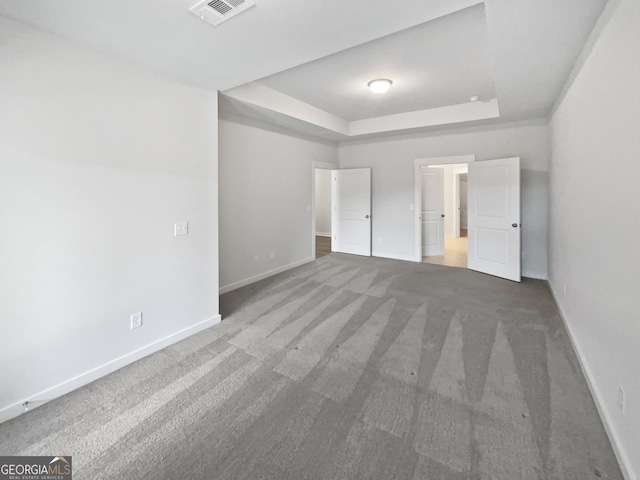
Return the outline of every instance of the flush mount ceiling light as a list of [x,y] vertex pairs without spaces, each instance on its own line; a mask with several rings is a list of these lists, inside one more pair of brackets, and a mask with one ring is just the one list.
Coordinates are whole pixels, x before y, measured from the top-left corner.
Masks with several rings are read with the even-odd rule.
[[385,93],[389,89],[393,82],[388,79],[376,79],[369,82],[368,85],[372,92],[377,93]]

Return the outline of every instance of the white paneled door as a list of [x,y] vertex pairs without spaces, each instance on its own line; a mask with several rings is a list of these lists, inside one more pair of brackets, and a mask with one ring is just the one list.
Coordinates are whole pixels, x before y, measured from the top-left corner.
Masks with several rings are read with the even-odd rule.
[[519,282],[521,278],[520,174],[519,157],[469,163],[468,188],[468,268],[477,271]]
[[421,178],[421,206],[420,217],[422,233],[422,256],[443,255],[445,250],[444,239],[444,171],[440,168],[434,168],[422,167],[420,172]]
[[332,250],[334,252],[371,256],[371,170],[367,168],[354,169],[332,170],[332,231],[333,235]]

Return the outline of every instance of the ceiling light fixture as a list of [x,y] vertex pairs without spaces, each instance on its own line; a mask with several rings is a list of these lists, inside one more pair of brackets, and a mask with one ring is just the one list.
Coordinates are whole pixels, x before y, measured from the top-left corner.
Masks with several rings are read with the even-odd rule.
[[388,79],[376,79],[369,82],[368,85],[372,92],[377,93],[385,93],[389,89],[393,82]]

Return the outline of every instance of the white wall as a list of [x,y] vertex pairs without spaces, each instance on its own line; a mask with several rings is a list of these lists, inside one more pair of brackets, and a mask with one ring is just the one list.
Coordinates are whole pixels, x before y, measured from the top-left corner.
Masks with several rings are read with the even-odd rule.
[[[19,403],[30,400],[33,407],[213,323],[218,319],[217,234],[217,93],[176,84],[152,72],[0,17],[0,296],[0,422],[23,411]],[[173,237],[173,223],[179,221],[190,222],[190,236]],[[142,310],[144,327],[131,331],[129,315]]]
[[316,225],[316,235],[331,236],[331,171],[327,169],[315,169],[315,203]]
[[[337,145],[306,139],[280,128],[264,125],[256,121],[225,114],[220,119],[219,173],[220,177],[220,277],[221,291],[225,292],[272,274],[312,260],[312,161],[337,163]],[[271,259],[271,252],[275,252],[275,258]],[[254,257],[259,257],[255,264]]]
[[[622,0],[609,3],[575,78],[550,123],[552,155],[550,175],[549,273],[550,281],[597,399],[617,445],[622,451],[630,471],[629,478],[640,478],[640,314],[639,306],[640,278],[640,190],[637,185],[640,174],[640,30],[640,1]],[[624,414],[617,408],[619,385],[626,389],[627,409]]]
[[344,143],[340,145],[340,164],[342,168],[372,167],[372,240],[374,256],[412,260],[415,254],[415,213],[409,209],[414,202],[414,159],[475,154],[477,161],[517,156],[521,157],[522,181],[522,202],[523,276],[546,278],[547,198],[548,129],[545,124],[532,123],[516,124],[460,130],[376,140]]

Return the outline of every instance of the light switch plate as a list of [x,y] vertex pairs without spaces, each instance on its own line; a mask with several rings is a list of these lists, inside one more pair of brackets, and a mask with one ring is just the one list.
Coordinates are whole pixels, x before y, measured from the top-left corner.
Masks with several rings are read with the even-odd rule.
[[175,236],[188,235],[189,231],[189,227],[188,222],[179,222],[181,223],[176,223],[174,226],[174,234]]

